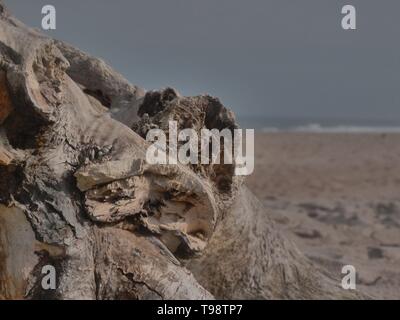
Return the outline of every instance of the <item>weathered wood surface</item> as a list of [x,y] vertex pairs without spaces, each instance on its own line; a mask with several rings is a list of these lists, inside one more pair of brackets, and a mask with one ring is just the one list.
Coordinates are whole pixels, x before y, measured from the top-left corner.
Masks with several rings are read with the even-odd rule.
[[[11,16],[0,3],[0,299],[202,299],[223,298],[256,299],[303,298],[360,298],[364,296],[342,290],[340,282],[314,267],[294,246],[280,235],[260,203],[242,184],[242,179],[233,175],[233,166],[185,166],[179,165],[157,166],[147,164],[145,160],[146,142],[143,137],[151,126],[164,128],[167,119],[175,119],[181,128],[189,127],[199,130],[203,127],[220,129],[237,127],[233,114],[216,99],[208,96],[182,97],[172,89],[149,93],[131,84],[104,62],[61,42],[50,39],[27,27]],[[41,267],[52,264],[57,270],[57,290],[46,291],[41,288]]]

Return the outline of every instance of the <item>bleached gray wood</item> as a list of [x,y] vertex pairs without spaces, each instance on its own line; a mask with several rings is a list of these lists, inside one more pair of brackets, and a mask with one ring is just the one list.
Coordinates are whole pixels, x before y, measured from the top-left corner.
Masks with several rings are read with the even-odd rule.
[[[147,143],[143,137],[149,128],[156,127],[165,129],[168,119],[177,120],[180,128],[191,127],[199,131],[203,126],[220,129],[237,127],[233,114],[216,99],[208,96],[183,97],[171,89],[149,93],[131,84],[104,62],[61,42],[50,39],[28,28],[11,16],[0,2],[0,299],[137,299],[288,298],[357,298],[362,296],[341,290],[338,282],[314,267],[303,255],[276,230],[259,202],[242,184],[242,179],[233,175],[234,166],[187,166],[177,165],[159,166],[149,165],[145,158]],[[42,266],[52,264],[57,271],[57,289],[48,291],[41,287]]]

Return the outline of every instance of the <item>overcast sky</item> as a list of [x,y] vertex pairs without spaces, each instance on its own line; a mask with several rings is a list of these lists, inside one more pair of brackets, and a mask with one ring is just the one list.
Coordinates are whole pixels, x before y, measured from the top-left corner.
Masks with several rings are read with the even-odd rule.
[[[10,10],[28,25],[39,28],[41,24],[41,7],[46,4],[53,4],[57,10],[57,30],[49,33],[107,61],[133,83],[148,89],[156,89],[172,85],[185,95],[208,93],[220,97],[224,103],[241,115],[291,117],[400,119],[400,0],[390,0],[186,0],[4,0]],[[341,9],[344,4],[353,4],[357,10],[357,31],[344,31],[341,27]]]

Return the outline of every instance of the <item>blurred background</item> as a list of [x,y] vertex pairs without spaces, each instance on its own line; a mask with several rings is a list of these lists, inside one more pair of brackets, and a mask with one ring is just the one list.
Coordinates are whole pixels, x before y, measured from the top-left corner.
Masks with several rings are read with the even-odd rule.
[[41,28],[41,6],[51,4],[57,8],[57,30],[46,32],[51,36],[61,39],[105,60],[132,82],[149,90],[172,86],[185,95],[209,94],[220,97],[223,103],[233,109],[244,127],[279,129],[322,130],[328,126],[332,130],[369,130],[390,128],[395,131],[400,122],[400,44],[398,38],[400,27],[400,2],[396,0],[351,0],[357,11],[357,31],[346,31],[341,28],[341,8],[350,1],[312,0],[293,1],[289,0],[200,0],[115,0],[50,0],[6,0],[5,2],[14,14],[31,27]]

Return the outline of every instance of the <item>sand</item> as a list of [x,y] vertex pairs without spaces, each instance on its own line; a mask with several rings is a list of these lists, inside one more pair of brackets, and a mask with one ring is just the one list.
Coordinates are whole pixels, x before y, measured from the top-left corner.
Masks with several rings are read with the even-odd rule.
[[384,299],[400,299],[400,134],[366,134],[362,133],[346,134],[320,133],[259,133],[256,137],[256,164],[254,174],[247,179],[247,184],[263,202],[281,230],[313,261],[329,269],[337,278],[342,278],[341,270],[344,265],[352,264],[357,270],[357,290],[362,290],[375,298]]

